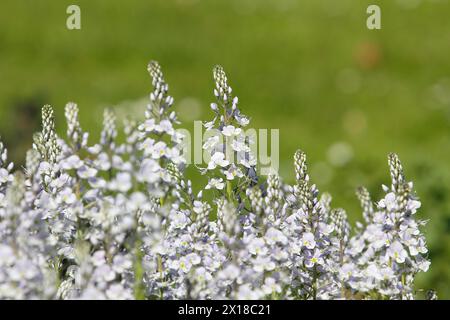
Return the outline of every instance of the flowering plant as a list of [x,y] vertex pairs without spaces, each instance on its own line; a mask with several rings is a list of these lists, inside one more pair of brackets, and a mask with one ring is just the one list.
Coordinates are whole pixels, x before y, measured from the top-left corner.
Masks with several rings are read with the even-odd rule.
[[[414,218],[421,205],[413,191],[413,184],[407,181],[397,154],[388,155],[392,183],[390,187],[383,186],[386,196],[378,202],[372,201],[367,190],[361,187],[357,192],[362,206],[364,220],[352,232],[344,209],[332,209],[330,194],[321,195],[309,178],[305,152],[297,151],[294,157],[295,185],[285,184],[275,172],[264,179],[257,173],[258,162],[251,150],[252,140],[242,129],[249,124],[249,118],[241,113],[223,68],[214,67],[215,102],[210,105],[215,118],[204,125],[211,134],[202,147],[210,157],[207,165],[199,169],[209,180],[198,194],[194,193],[192,183],[184,177],[186,163],[182,151],[183,136],[174,128],[179,124],[175,112],[171,110],[174,100],[171,96],[158,63],[152,61],[148,67],[153,86],[143,123],[127,120],[124,126],[125,140],[119,144],[115,115],[110,109],[105,111],[100,143],[88,144],[88,134],[80,127],[77,104],[66,104],[67,139],[63,140],[56,134],[53,111],[49,105],[42,108],[42,132],[35,134],[32,148],[27,152],[25,169],[13,172],[13,164],[8,163],[6,149],[0,141],[0,299],[15,299],[411,299],[415,298],[414,276],[429,269],[425,239],[419,228],[425,223]],[[214,194],[214,202],[206,201],[202,195],[207,192]]]

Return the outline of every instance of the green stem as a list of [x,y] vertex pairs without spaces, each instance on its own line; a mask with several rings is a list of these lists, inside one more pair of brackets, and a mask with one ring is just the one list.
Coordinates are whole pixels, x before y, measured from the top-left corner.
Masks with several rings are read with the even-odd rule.
[[158,266],[158,270],[160,273],[161,286],[160,293],[160,299],[163,300],[163,289],[162,285],[164,280],[163,275],[163,270],[162,257],[159,255],[158,254],[157,260]]
[[136,240],[135,245],[135,255],[134,274],[135,278],[134,289],[134,296],[136,300],[145,300],[145,291],[143,281],[144,275],[143,264],[142,266],[143,253],[141,249],[140,250],[141,244],[142,244],[140,240]]
[[228,200],[231,202],[233,201],[232,198],[232,185],[231,181],[227,181],[226,183],[227,191]]

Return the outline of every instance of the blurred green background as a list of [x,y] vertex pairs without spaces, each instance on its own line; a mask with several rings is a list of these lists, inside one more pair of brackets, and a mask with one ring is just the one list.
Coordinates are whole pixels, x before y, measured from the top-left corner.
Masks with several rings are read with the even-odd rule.
[[[305,150],[309,157],[311,176],[321,190],[332,192],[335,206],[346,208],[353,222],[360,219],[360,209],[354,191],[357,186],[365,184],[376,198],[381,195],[381,183],[389,184],[387,153],[394,150],[401,157],[408,178],[413,180],[423,205],[418,217],[429,220],[426,231],[430,249],[431,271],[418,277],[418,288],[436,288],[441,299],[450,297],[450,2],[446,0],[396,0],[376,1],[332,0],[328,1],[274,0],[181,0],[139,1],[99,0],[95,1],[3,0],[0,4],[0,134],[10,150],[11,157],[19,164],[23,161],[25,150],[31,146],[31,133],[38,130],[40,107],[49,102],[56,110],[58,131],[65,132],[64,105],[71,100],[80,105],[82,126],[91,132],[91,141],[100,134],[103,107],[116,106],[120,113],[134,115],[145,106],[150,87],[146,66],[149,59],[156,59],[161,63],[182,120],[188,123],[198,119],[207,120],[211,118],[209,103],[213,101],[211,67],[219,62],[226,68],[235,93],[239,96],[243,112],[251,117],[254,128],[280,128],[281,175],[292,182],[292,156],[297,147]],[[366,9],[369,4],[379,4],[382,11],[382,30],[366,29]],[[81,6],[82,29],[71,31],[66,28],[66,8],[70,3]]]

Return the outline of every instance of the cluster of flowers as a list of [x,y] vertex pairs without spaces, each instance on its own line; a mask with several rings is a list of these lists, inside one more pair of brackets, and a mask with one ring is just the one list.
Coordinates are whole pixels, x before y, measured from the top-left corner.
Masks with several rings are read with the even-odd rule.
[[143,122],[127,120],[124,125],[124,140],[119,142],[115,116],[111,110],[106,109],[100,143],[88,145],[88,134],[80,127],[77,104],[66,104],[67,140],[56,135],[53,111],[49,105],[42,108],[42,132],[35,134],[32,148],[27,152],[25,169],[13,172],[13,165],[8,163],[6,150],[0,142],[0,298],[7,299],[411,299],[417,296],[413,284],[416,273],[428,270],[427,247],[415,214],[420,205],[412,190],[412,182],[406,182],[398,156],[389,154],[392,185],[384,188],[386,195],[380,202],[372,202],[366,189],[358,190],[365,223],[358,223],[352,234],[344,209],[331,209],[331,197],[327,194],[321,195],[309,179],[305,153],[297,151],[294,156],[296,181],[294,185],[284,184],[278,175],[273,174],[264,179],[257,174],[257,161],[250,151],[251,139],[245,136],[244,129],[250,120],[241,113],[224,71],[219,65],[213,69],[216,102],[210,105],[215,117],[204,126],[211,134],[202,147],[210,156],[210,162],[199,172],[208,177],[208,184],[194,193],[191,181],[185,178],[186,163],[181,152],[183,137],[174,127],[178,123],[166,82],[158,64],[152,61],[148,67],[153,87]]

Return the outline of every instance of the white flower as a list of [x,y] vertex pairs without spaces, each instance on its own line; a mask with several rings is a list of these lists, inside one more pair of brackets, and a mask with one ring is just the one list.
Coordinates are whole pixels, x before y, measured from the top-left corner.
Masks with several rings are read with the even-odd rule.
[[111,285],[106,292],[106,295],[108,299],[115,300],[123,300],[132,299],[132,295],[130,294],[129,290],[127,290],[121,285],[117,283],[112,285]]
[[421,202],[416,200],[409,200],[407,204],[407,208],[411,213],[412,214],[416,213],[416,212],[421,206]]
[[259,238],[253,238],[248,245],[248,249],[251,254],[256,255],[262,254],[262,255],[266,254],[268,250],[265,246],[265,243],[263,239]]
[[287,237],[279,230],[273,227],[272,227],[268,229],[265,235],[266,240],[270,243],[273,243],[278,242],[282,244],[286,244],[288,241]]
[[196,200],[195,200],[193,204],[194,205],[193,210],[197,214],[202,212],[204,208],[204,203],[200,201]]
[[186,256],[186,259],[188,259],[192,265],[196,265],[200,264],[201,260],[200,256],[196,253],[191,253]]
[[215,103],[211,103],[210,106],[211,110],[216,111],[218,111],[218,105]]
[[89,153],[94,154],[94,155],[99,153],[102,149],[102,146],[99,144],[97,144],[87,149]]
[[182,257],[177,261],[174,262],[174,266],[177,266],[176,270],[177,269],[178,269],[185,273],[188,273],[190,270],[192,266],[192,262],[191,261],[188,257],[184,256],[185,257]]
[[250,152],[250,147],[248,146],[247,145],[243,139],[234,139],[231,144],[232,147],[234,151],[239,152]]
[[395,194],[392,192],[387,194],[386,195],[384,199],[383,199],[379,202],[379,206],[382,208],[386,208],[389,211],[394,211],[397,205],[396,198]]
[[152,148],[155,143],[155,140],[151,138],[146,138],[139,146],[141,150],[144,150],[145,154],[148,155],[151,153],[147,150],[151,150],[149,149]]
[[302,238],[302,242],[303,246],[304,246],[309,249],[314,249],[316,245],[315,239],[313,234],[309,232],[307,232],[303,234]]
[[185,138],[186,138],[186,134],[178,130],[179,131],[174,131],[171,137],[172,142],[173,142],[177,144],[182,144]]
[[144,160],[141,165],[140,171],[138,177],[137,177],[139,181],[144,182],[153,183],[159,180],[160,176],[160,169],[161,169],[159,165],[155,160],[151,159],[144,159]]
[[395,274],[392,268],[384,267],[386,268],[381,268],[379,271],[379,275],[381,279],[379,279],[385,281],[393,279],[395,276]]
[[208,150],[209,150],[216,146],[219,142],[219,136],[211,136],[213,137],[209,137],[203,145],[203,149]]
[[174,211],[176,212],[172,212],[170,216],[171,221],[171,225],[175,228],[182,229],[186,227],[190,220],[189,219],[186,215],[186,214],[180,211]]
[[5,182],[11,181],[12,177],[6,169],[2,168],[0,168],[0,184],[7,183]]
[[61,168],[65,170],[77,169],[81,167],[83,164],[83,163],[78,156],[79,155],[72,155],[67,158],[61,161]]
[[140,129],[146,131],[146,132],[150,132],[154,131],[156,126],[155,123],[155,119],[148,119],[142,124],[144,125],[141,125]]
[[232,264],[228,264],[221,272],[220,271],[219,278],[226,279],[235,279],[239,276],[240,272],[240,270],[236,265]]
[[227,160],[225,160],[225,156],[224,153],[220,152],[217,152],[213,154],[210,161],[208,165],[208,169],[210,170],[214,169],[218,166],[223,167],[225,167],[229,165],[229,161]]
[[252,260],[253,264],[253,270],[257,272],[269,271],[273,271],[276,267],[275,263],[270,257],[261,255],[258,255]]
[[431,263],[431,262],[423,258],[422,258],[420,259],[419,259],[417,263],[418,263],[418,267],[421,271],[426,272],[427,272]]
[[129,256],[121,254],[120,255],[116,255],[113,260],[113,267],[114,271],[118,273],[122,273],[127,270],[133,267],[133,263]]
[[73,204],[76,200],[77,199],[75,195],[70,188],[66,188],[60,192],[59,196],[60,196],[62,201],[68,204]]
[[[257,162],[256,158],[251,154],[246,154],[246,156],[239,159],[239,163],[248,168],[251,168],[252,166],[256,166]],[[248,160],[247,158],[248,156]]]
[[119,172],[115,178],[109,184],[109,188],[112,190],[116,190],[121,192],[125,192],[129,191],[132,187],[132,183],[131,176],[129,173],[125,172]]
[[87,179],[90,178],[95,177],[98,171],[95,169],[84,165],[78,169],[77,172],[79,177],[83,179]]
[[99,170],[106,171],[110,169],[111,167],[111,163],[110,158],[107,153],[103,152],[99,154],[96,160],[94,160],[94,166]]
[[154,159],[158,159],[162,157],[167,154],[167,147],[166,143],[162,142],[163,141],[159,141],[147,149],[146,150],[147,154],[148,154]]
[[214,126],[215,122],[215,119],[212,121],[204,123],[204,127],[206,128],[206,132],[207,131],[211,130]]
[[160,132],[165,132],[170,135],[171,135],[175,132],[174,131],[172,124],[169,120],[163,120],[157,125],[156,125],[155,129],[156,131],[162,133]]
[[377,266],[375,263],[370,263],[366,269],[365,269],[364,273],[366,277],[373,278],[377,280],[381,280],[382,279],[379,268]]
[[273,277],[269,277],[267,278],[266,278],[262,287],[263,292],[267,295],[271,295],[273,293],[280,293],[282,292],[282,288]]
[[257,300],[261,298],[261,294],[260,290],[252,288],[251,287],[249,284],[245,284],[241,286],[240,285],[237,295],[237,299],[240,300]]
[[97,188],[102,188],[106,187],[106,181],[103,179],[95,177],[93,177],[88,179],[89,184],[92,188],[99,189]]
[[243,175],[242,171],[233,164],[232,164],[228,170],[224,171],[225,177],[226,175],[227,180],[234,180],[235,177],[239,177],[237,178],[243,177]]
[[229,125],[227,126],[225,126],[222,130],[222,134],[226,136],[230,136],[237,135],[241,133],[242,129],[238,128],[233,127],[235,126]]
[[356,271],[356,266],[352,263],[346,263],[342,265],[342,266],[339,270],[339,274],[340,278],[344,280],[344,281],[355,275]]
[[212,178],[210,180],[205,188],[205,189],[209,189],[213,188],[215,189],[222,190],[224,187],[224,183],[222,178]]
[[15,258],[14,252],[10,246],[4,244],[0,244],[0,266],[2,266],[6,267],[14,262]]
[[322,254],[319,249],[316,248],[313,253],[309,252],[307,252],[306,260],[305,261],[305,265],[307,268],[311,268],[315,266],[317,263],[317,265],[321,265],[325,262],[324,261],[322,257]]
[[408,255],[406,251],[403,247],[399,241],[395,241],[388,247],[387,252],[387,256],[394,259],[397,263],[404,263]]
[[246,117],[244,117],[240,116],[242,117],[237,117],[236,119],[240,126],[241,125],[243,127],[247,126],[249,123],[250,122],[248,118]]
[[127,204],[131,211],[132,210],[133,211],[138,209],[141,208],[143,209],[147,207],[147,197],[141,192],[133,192],[130,197],[130,201]]
[[195,269],[195,278],[198,282],[202,283],[206,281],[210,281],[212,280],[212,276],[211,273],[207,272],[206,268],[202,267],[200,267]]

